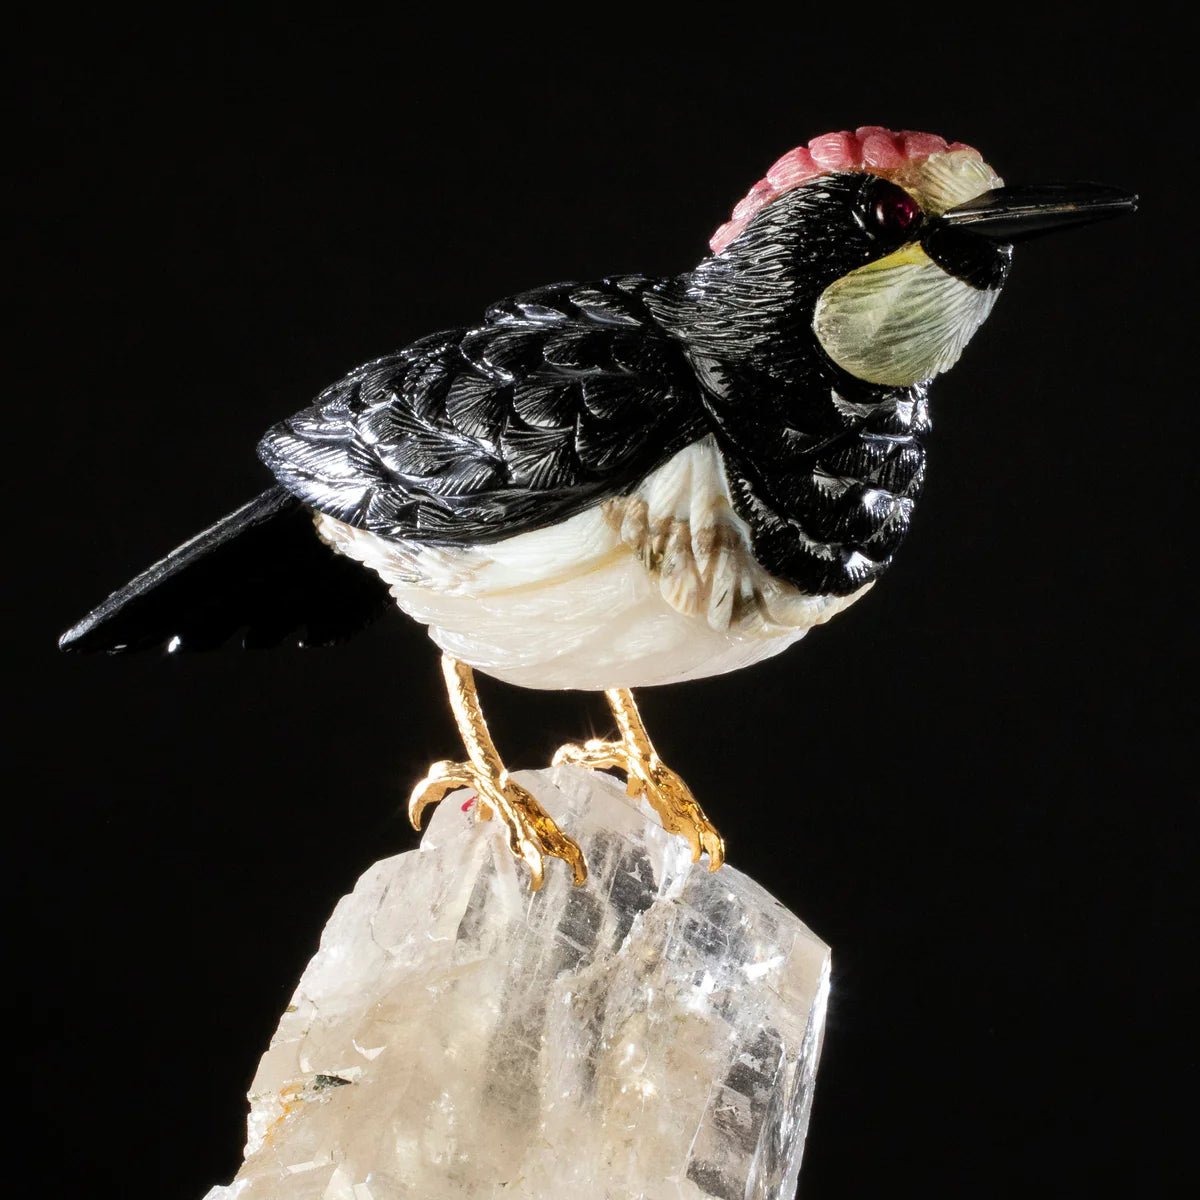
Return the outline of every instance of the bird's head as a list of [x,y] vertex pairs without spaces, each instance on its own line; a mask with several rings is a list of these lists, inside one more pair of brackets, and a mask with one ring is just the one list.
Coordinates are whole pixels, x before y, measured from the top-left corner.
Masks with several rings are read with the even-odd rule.
[[734,208],[731,219],[716,230],[709,244],[713,254],[684,278],[689,313],[685,335],[696,349],[728,362],[751,357],[785,368],[787,356],[811,350],[813,337],[828,359],[851,375],[874,384],[905,386],[920,383],[953,366],[990,311],[1006,278],[1016,240],[1132,210],[1137,197],[1096,183],[1009,188],[974,148],[932,135],[864,127],[853,133],[826,134],[784,155]]

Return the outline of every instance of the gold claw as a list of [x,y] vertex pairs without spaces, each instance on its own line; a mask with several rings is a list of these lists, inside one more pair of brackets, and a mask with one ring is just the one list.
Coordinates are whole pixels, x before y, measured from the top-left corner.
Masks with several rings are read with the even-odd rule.
[[507,829],[510,851],[529,866],[531,890],[540,890],[545,880],[545,856],[560,858],[571,867],[576,886],[584,883],[587,876],[586,862],[578,845],[561,831],[528,790],[511,780],[492,741],[485,722],[470,667],[446,656],[443,660],[443,671],[453,712],[469,756],[469,762],[441,760],[432,765],[424,778],[414,787],[408,802],[408,814],[414,828],[420,828],[424,811],[457,789],[470,788],[476,793],[476,813],[482,821],[496,816]]
[[510,779],[504,770],[496,777],[478,771],[472,763],[457,763],[444,760],[433,764],[425,778],[416,785],[409,800],[408,813],[414,827],[419,829],[423,811],[457,789],[469,788],[475,791],[478,820],[489,820],[495,813],[508,830],[508,842],[511,852],[529,866],[531,890],[540,890],[544,882],[546,856],[560,858],[571,867],[575,884],[580,886],[587,878],[586,861],[576,842],[562,832],[529,791]]
[[596,739],[591,739],[582,745],[569,743],[559,747],[552,760],[552,765],[556,766],[564,764],[578,765],[590,768],[601,769],[620,767],[624,760],[623,756],[615,752],[615,744]]
[[654,755],[648,765],[640,766],[641,785],[652,805],[659,814],[665,829],[686,839],[691,849],[693,863],[698,861],[707,853],[709,870],[716,871],[723,865],[725,858],[724,840],[703,811],[686,784],[677,773],[665,765]]
[[449,760],[441,760],[432,764],[424,778],[417,783],[410,794],[407,807],[408,817],[414,829],[420,830],[425,809],[439,802],[450,792],[463,787],[472,786],[474,781],[467,769],[467,765],[455,763]]
[[587,877],[586,862],[578,844],[563,832],[526,789],[506,778],[502,791],[493,798],[490,783],[481,789],[509,829],[509,842],[511,851],[526,862],[530,870],[532,891],[540,890],[544,881],[544,857],[549,856],[559,858],[571,867],[575,886],[583,885]]
[[724,840],[708,818],[681,777],[662,762],[649,739],[632,695],[627,689],[614,689],[605,693],[621,734],[618,741],[591,739],[581,745],[569,743],[559,748],[553,759],[554,766],[566,763],[598,769],[616,768],[626,774],[626,792],[631,799],[644,795],[654,809],[666,831],[683,837],[689,845],[693,863],[707,853],[709,870],[717,871],[725,861]]

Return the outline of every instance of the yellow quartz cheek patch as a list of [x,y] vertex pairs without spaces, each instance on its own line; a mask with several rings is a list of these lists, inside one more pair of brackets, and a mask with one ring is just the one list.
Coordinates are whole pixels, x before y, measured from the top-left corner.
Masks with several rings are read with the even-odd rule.
[[918,243],[909,244],[834,281],[819,298],[814,315],[814,330],[822,347],[834,362],[854,376],[873,383],[894,386],[911,386],[950,368],[958,360],[966,344],[988,316],[998,294],[997,290],[981,290],[952,276],[931,260]]

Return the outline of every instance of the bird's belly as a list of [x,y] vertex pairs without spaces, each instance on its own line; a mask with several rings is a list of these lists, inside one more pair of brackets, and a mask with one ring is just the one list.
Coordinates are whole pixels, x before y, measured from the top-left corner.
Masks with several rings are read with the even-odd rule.
[[581,573],[532,587],[474,597],[461,607],[445,603],[446,598],[393,590],[402,609],[428,624],[431,637],[445,652],[507,682],[534,688],[595,690],[663,684],[732,671],[778,653],[804,635],[806,628],[756,637],[712,629],[703,619],[679,612],[666,602],[637,557],[621,546],[610,557]]
[[759,611],[715,621],[710,611],[690,611],[624,539],[609,514],[594,508],[559,524],[482,547],[445,548],[387,541],[326,517],[318,517],[318,531],[337,549],[379,572],[402,610],[428,626],[431,638],[446,653],[504,681],[530,688],[595,690],[663,684],[729,672],[777,654],[860,595],[843,597],[785,597],[767,620]]

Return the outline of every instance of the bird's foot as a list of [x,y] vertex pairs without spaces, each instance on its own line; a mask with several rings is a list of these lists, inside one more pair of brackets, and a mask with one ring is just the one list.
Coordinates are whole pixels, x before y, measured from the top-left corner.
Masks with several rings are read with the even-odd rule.
[[632,798],[644,796],[658,815],[664,829],[669,833],[684,837],[690,845],[694,863],[707,853],[711,872],[723,866],[725,855],[724,840],[708,818],[681,777],[662,762],[652,748],[648,752],[631,740],[610,741],[592,739],[582,744],[567,743],[558,749],[553,760],[554,765],[571,764],[600,769],[615,768],[626,775],[626,793]]
[[506,770],[495,774],[481,770],[473,764],[443,760],[433,764],[428,773],[414,788],[408,803],[408,815],[414,827],[419,829],[424,810],[455,790],[469,788],[476,792],[476,810],[480,819],[490,819],[494,814],[507,829],[510,851],[529,866],[531,891],[538,891],[544,883],[544,857],[559,857],[571,867],[576,885],[584,884],[587,876],[585,859],[577,843],[562,832],[529,791],[510,779]]

